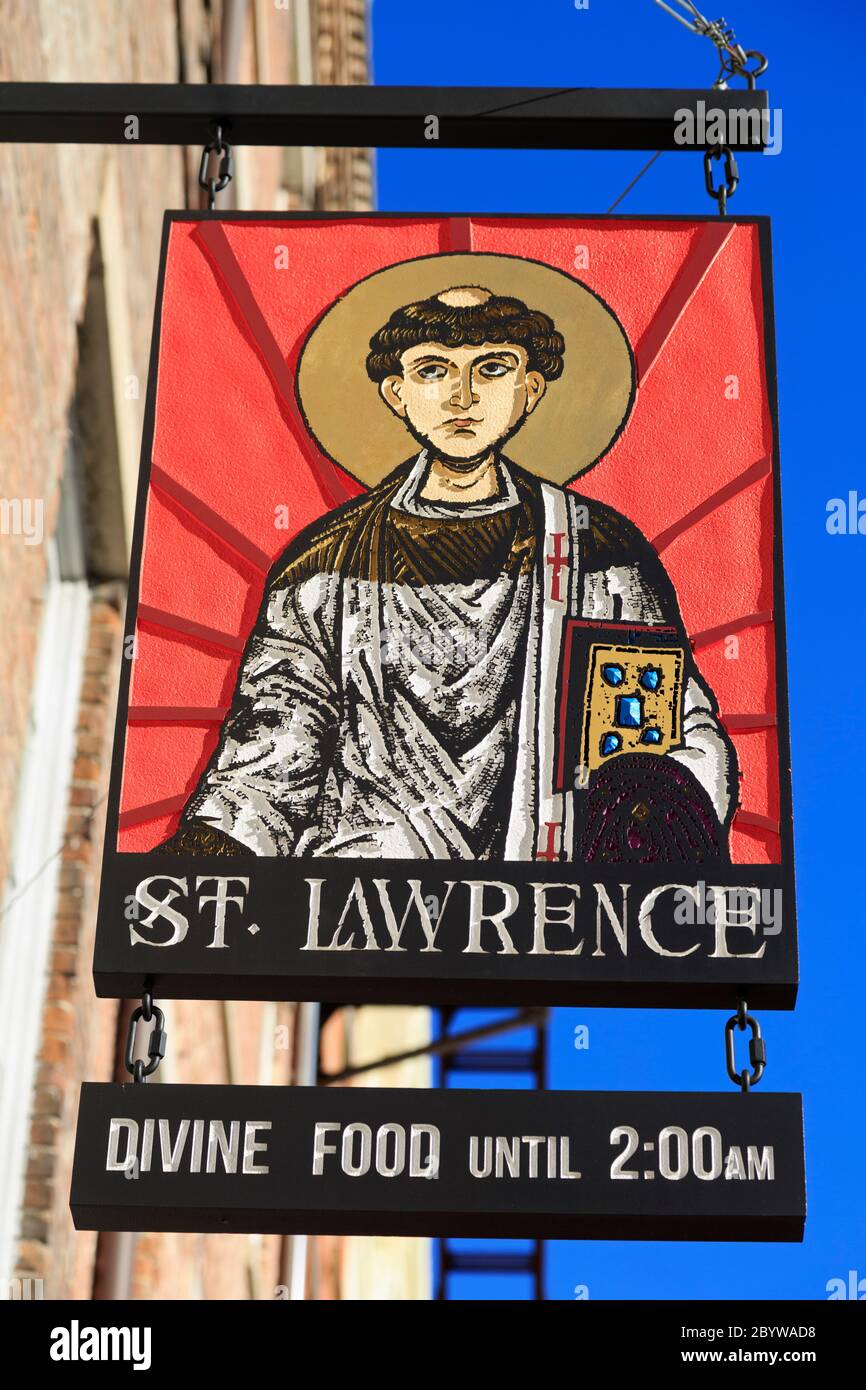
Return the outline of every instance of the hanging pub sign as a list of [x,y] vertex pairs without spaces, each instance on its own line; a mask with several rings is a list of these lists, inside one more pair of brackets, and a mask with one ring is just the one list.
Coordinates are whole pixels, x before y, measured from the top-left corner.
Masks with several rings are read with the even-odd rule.
[[70,1204],[77,1229],[614,1238],[802,1240],[805,1215],[802,1109],[799,1094],[495,1091],[107,1084],[85,1083],[82,1090]]
[[745,991],[751,1005],[792,1007],[797,981],[769,236],[766,219],[167,214],[153,348],[95,964],[98,993],[170,996],[719,1006]]

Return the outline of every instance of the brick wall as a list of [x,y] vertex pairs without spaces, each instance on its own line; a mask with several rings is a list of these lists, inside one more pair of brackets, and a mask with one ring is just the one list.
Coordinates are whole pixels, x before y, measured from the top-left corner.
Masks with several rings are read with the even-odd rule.
[[[42,499],[45,509],[45,533],[50,535],[56,513],[77,364],[77,329],[82,316],[92,236],[108,159],[117,161],[123,239],[135,271],[129,281],[129,314],[134,336],[130,370],[145,380],[162,210],[182,200],[181,157],[173,149],[28,146],[0,145],[0,302],[0,499]],[[174,80],[178,68],[174,0],[152,0],[146,7],[129,0],[90,0],[85,4],[47,0],[0,0],[0,81],[86,80],[110,74],[117,80]],[[45,567],[43,547],[26,545],[21,537],[0,535],[0,881],[6,882],[21,753],[26,736]],[[136,431],[140,432],[141,400],[126,407],[136,413]]]
[[[314,81],[324,84],[364,84],[370,79],[366,35],[366,0],[312,0]],[[367,150],[359,148],[322,150],[317,205],[322,210],[338,209],[365,210],[373,204],[372,164]]]
[[[0,354],[0,498],[43,499],[46,536],[54,526],[69,435],[70,406],[82,383],[78,357],[93,266],[94,235],[110,288],[105,309],[115,381],[136,377],[142,389],[114,400],[117,452],[140,438],[163,210],[199,202],[194,179],[200,152],[163,147],[0,147]],[[48,1298],[107,1296],[118,1251],[113,1238],[73,1232],[67,1204],[80,1081],[115,1078],[122,1010],[116,1001],[96,1001],[90,973],[117,678],[120,669],[125,585],[118,580],[92,587],[82,689],[66,693],[78,708],[75,751],[51,955],[42,1002],[42,1031],[32,1108],[17,1273],[42,1278]],[[205,81],[219,71],[220,0],[0,0],[0,81]],[[163,1081],[283,1084],[290,1079],[292,1005],[177,1001],[165,1007],[170,1049],[159,1075]],[[27,733],[45,568],[44,547],[0,534],[0,885],[7,879],[21,755]],[[135,1239],[130,1290],[134,1298],[272,1298],[280,1279],[280,1239],[223,1235],[147,1234]],[[312,0],[313,74],[316,81],[364,81],[366,76],[365,0]],[[285,81],[294,60],[289,12],[259,0],[250,0],[238,74],[239,81]],[[292,167],[279,151],[241,151],[233,197],[235,206],[298,206]],[[368,151],[318,152],[316,205],[329,208],[369,206],[371,179]],[[339,1292],[337,1249],[334,1245],[331,1294]],[[121,477],[126,503],[135,478]],[[103,367],[90,363],[91,390]]]
[[[104,255],[130,271],[123,279],[125,372],[145,382],[163,208],[182,202],[182,158],[176,149],[1,145],[0,155],[0,352],[0,497],[43,499],[46,538],[54,529],[78,372],[78,349],[96,226],[107,178],[112,172],[116,193],[116,242],[103,247]],[[43,1278],[45,1297],[90,1297],[97,1237],[73,1232],[68,1211],[69,1180],[80,1080],[111,1078],[114,1067],[118,1004],[95,999],[90,975],[98,875],[120,648],[124,585],[111,584],[93,588],[82,686],[65,694],[78,705],[76,744],[50,961],[47,972],[20,1228],[19,1269]],[[91,0],[86,5],[45,0],[0,0],[0,80],[88,80],[97,75],[132,81],[174,80],[178,71],[178,51],[174,0],[156,0],[148,5]],[[26,740],[45,575],[44,546],[24,546],[19,538],[0,535],[0,883],[7,879],[21,755]],[[124,402],[130,432],[140,436],[143,392]]]

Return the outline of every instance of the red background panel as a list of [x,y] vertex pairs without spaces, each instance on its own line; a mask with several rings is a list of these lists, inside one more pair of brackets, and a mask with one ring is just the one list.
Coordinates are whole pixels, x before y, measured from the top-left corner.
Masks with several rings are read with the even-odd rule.
[[[699,667],[716,694],[723,717],[774,717],[772,435],[763,356],[762,296],[757,228],[723,223],[418,217],[403,219],[361,217],[350,220],[176,222],[171,225],[163,297],[151,482],[147,500],[137,637],[122,785],[120,850],[146,851],[169,834],[217,739],[219,711],[229,702],[244,641],[255,619],[268,567],[298,531],[360,486],[321,458],[300,423],[292,387],[296,359],[310,327],[347,287],[378,269],[413,257],[464,249],[528,256],[575,275],[613,307],[635,350],[639,376],[635,405],[626,428],[609,454],[574,486],[622,511],[655,541],[676,587]],[[779,862],[780,838],[763,824],[779,822],[777,733],[771,728],[732,730],[741,770],[741,807],[761,823],[736,820],[730,842],[735,862]],[[724,632],[729,623],[739,642],[737,656],[725,656]]]

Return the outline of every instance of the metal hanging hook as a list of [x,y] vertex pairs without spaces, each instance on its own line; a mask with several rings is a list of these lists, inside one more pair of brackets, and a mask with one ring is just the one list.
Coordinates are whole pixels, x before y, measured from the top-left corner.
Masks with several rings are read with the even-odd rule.
[[[750,90],[754,90],[757,78],[767,70],[769,60],[757,50],[746,50],[737,41],[734,31],[724,18],[713,21],[708,20],[691,0],[673,0],[685,14],[680,14],[665,0],[654,0],[657,5],[691,32],[710,39],[716,48],[720,61],[720,71],[712,87],[720,89],[726,89],[730,78],[740,76],[744,78]],[[755,60],[754,66],[747,65],[751,59]]]
[[[221,124],[212,127],[213,139],[204,146],[201,157],[198,180],[199,184],[208,194],[208,211],[215,209],[216,194],[224,189],[233,178],[233,161],[231,145],[223,137],[223,128]],[[216,175],[207,171],[212,157],[218,161]]]

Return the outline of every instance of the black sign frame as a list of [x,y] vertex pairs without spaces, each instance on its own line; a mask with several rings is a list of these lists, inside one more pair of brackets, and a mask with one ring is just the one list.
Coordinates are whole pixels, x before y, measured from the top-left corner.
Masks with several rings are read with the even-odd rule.
[[[132,662],[124,661],[121,675],[106,826],[94,962],[94,984],[99,997],[138,997],[146,988],[165,998],[277,999],[436,1004],[486,1003],[714,1008],[731,1006],[745,993],[753,1007],[792,1009],[797,999],[798,970],[781,521],[781,501],[770,229],[768,217],[725,218],[688,216],[688,222],[751,225],[758,229],[763,296],[764,348],[768,406],[773,434],[774,602],[777,726],[780,769],[781,864],[707,867],[705,879],[693,866],[673,866],[669,882],[694,895],[696,919],[687,954],[655,954],[632,927],[629,958],[594,955],[592,922],[582,954],[567,954],[578,938],[561,939],[557,954],[532,955],[532,906],[522,903],[514,922],[523,940],[512,954],[494,949],[476,955],[466,951],[466,923],[443,952],[389,952],[387,935],[377,949],[317,951],[312,963],[304,953],[308,929],[302,915],[286,924],[286,903],[309,909],[307,879],[322,878],[331,889],[330,897],[343,903],[357,873],[368,880],[387,878],[398,887],[401,910],[413,879],[431,883],[483,881],[580,885],[582,902],[589,897],[591,914],[606,913],[595,885],[600,884],[615,907],[621,883],[628,883],[632,901],[643,901],[650,876],[639,866],[622,866],[620,871],[591,871],[590,866],[440,861],[263,860],[123,853],[116,849]],[[130,912],[139,882],[156,873],[188,878],[188,888],[199,879],[254,877],[258,889],[254,911],[232,935],[231,908],[227,910],[227,949],[211,950],[215,921],[170,947],[133,940]],[[157,293],[126,620],[126,647],[133,650],[154,429],[161,312],[170,227],[175,221],[224,220],[224,213],[170,212],[166,214]],[[731,955],[713,954],[712,925],[707,919],[707,889],[716,885],[782,894],[782,929],[757,936],[744,927],[732,929]],[[229,214],[232,221],[353,220],[357,213]],[[498,214],[517,220],[548,216],[581,223],[582,215]],[[639,218],[592,214],[593,221],[646,222]],[[653,215],[653,222],[682,222],[682,215]],[[761,960],[746,958],[762,945]],[[434,215],[466,218],[466,212]]]

